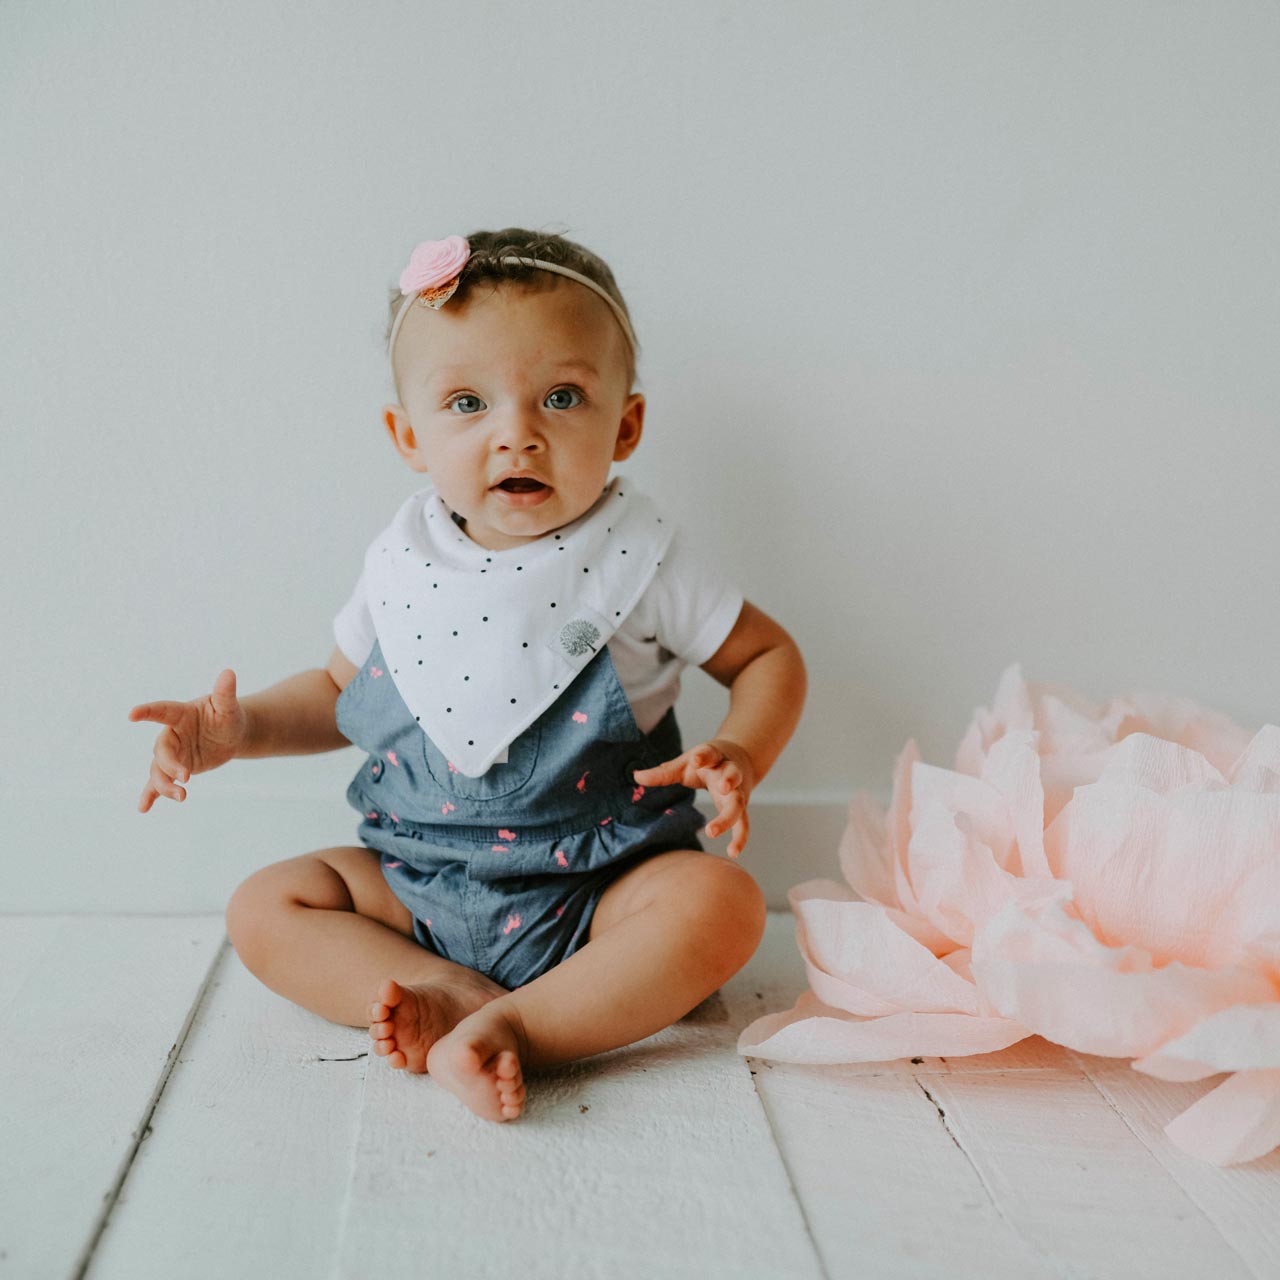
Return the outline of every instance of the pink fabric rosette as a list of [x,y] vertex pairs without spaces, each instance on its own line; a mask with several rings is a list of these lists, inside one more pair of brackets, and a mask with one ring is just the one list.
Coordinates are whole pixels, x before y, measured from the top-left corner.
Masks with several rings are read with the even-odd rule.
[[408,295],[416,292],[422,294],[427,304],[437,308],[455,292],[457,278],[470,256],[469,242],[461,236],[452,235],[444,239],[420,242],[413,250],[408,264],[401,273],[399,283],[402,295]]
[[1181,1082],[1232,1073],[1165,1127],[1170,1140],[1189,1153],[1221,1165],[1254,1159],[1280,1144],[1280,728],[1269,724],[1252,737],[1228,719],[1180,698],[1138,694],[1095,707],[1067,689],[1026,683],[1016,665],[1003,674],[992,709],[978,709],[949,770],[924,764],[912,740],[898,757],[888,815],[865,792],[854,795],[838,855],[845,882],[811,879],[788,891],[809,984],[791,1010],[762,1016],[741,1032],[739,1053],[780,1061],[827,1063],[989,1053],[1033,1034],[1084,1053],[1132,1058],[1135,1070]]

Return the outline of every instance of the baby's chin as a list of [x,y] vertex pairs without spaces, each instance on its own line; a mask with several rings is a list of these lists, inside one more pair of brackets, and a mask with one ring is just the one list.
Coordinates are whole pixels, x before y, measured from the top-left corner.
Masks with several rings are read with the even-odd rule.
[[522,506],[509,504],[500,498],[494,499],[492,495],[468,516],[465,510],[458,509],[465,520],[464,531],[475,540],[496,550],[504,550],[519,546],[551,534],[571,523],[591,507],[591,503],[569,504],[557,501],[554,494],[537,505]]

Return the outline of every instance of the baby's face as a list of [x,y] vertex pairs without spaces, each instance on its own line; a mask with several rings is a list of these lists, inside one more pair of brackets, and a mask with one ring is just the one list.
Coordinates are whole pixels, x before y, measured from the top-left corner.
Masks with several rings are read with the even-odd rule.
[[[613,461],[627,458],[640,441],[645,397],[627,392],[625,339],[607,304],[587,287],[559,278],[553,287],[533,290],[514,284],[476,286],[460,306],[449,300],[437,311],[414,303],[403,321],[396,348],[396,367],[404,405],[384,405],[384,420],[399,452],[414,470],[428,473],[445,503],[466,520],[465,533],[482,546],[500,550],[530,542],[578,518],[599,498]],[[527,480],[503,487],[504,478],[516,471]]]

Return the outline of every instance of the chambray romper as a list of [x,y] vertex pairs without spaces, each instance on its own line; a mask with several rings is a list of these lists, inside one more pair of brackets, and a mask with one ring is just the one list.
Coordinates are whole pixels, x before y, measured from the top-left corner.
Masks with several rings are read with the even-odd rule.
[[509,745],[509,758],[475,779],[457,772],[413,719],[375,642],[370,656],[340,694],[335,708],[339,731],[370,755],[348,786],[347,799],[363,816],[357,831],[361,843],[379,853],[386,883],[414,915],[413,935],[425,948],[486,975],[511,991],[534,980],[586,944],[593,911],[608,884],[632,865],[667,849],[703,848],[696,834],[705,821],[693,804],[694,791],[681,785],[642,788],[631,773],[671,759],[683,750],[673,707],[647,736],[638,728],[606,645],[569,682],[557,700]]

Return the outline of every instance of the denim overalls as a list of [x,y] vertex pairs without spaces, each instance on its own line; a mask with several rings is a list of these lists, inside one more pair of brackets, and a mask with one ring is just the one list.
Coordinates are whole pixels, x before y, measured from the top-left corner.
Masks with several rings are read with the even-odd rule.
[[587,939],[593,911],[607,885],[629,867],[659,852],[680,848],[702,849],[696,834],[705,821],[693,804],[694,791],[681,785],[644,789],[631,774],[675,757],[683,750],[673,707],[648,735],[640,732],[605,644],[547,710],[510,744],[508,759],[475,778],[457,772],[412,718],[375,639],[371,655],[338,697],[336,713],[339,732],[370,755],[347,788],[347,800],[364,815],[357,832],[362,844],[380,853],[386,883],[414,915],[414,936],[425,948],[486,975],[509,990],[530,982],[576,951]]

